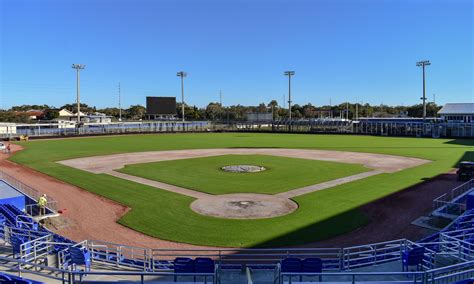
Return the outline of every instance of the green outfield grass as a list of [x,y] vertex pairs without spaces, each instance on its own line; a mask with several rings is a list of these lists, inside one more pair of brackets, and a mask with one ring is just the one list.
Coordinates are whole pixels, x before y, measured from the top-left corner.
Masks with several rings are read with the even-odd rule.
[[[343,177],[364,172],[370,170],[360,165],[293,158],[259,155],[224,155],[211,157],[197,158],[128,165],[118,171],[125,173],[194,190],[212,194],[249,193],[274,194]],[[228,165],[256,165],[265,167],[266,171],[255,173],[235,173],[225,172],[221,168]]]
[[[202,134],[174,134],[140,135],[22,142],[25,150],[13,156],[11,160],[131,207],[131,211],[121,218],[119,223],[149,235],[164,239],[195,244],[219,246],[271,246],[294,245],[324,239],[351,231],[369,222],[358,208],[367,203],[426,180],[451,169],[461,160],[474,160],[474,140],[425,139],[332,135],[309,135],[222,133],[204,133]],[[86,156],[145,151],[183,149],[219,148],[224,147],[265,147],[323,149],[390,154],[429,159],[433,162],[417,167],[390,174],[382,174],[294,198],[300,207],[294,213],[276,218],[255,220],[230,220],[203,216],[193,212],[189,207],[193,198],[165,191],[117,178],[104,174],[94,174],[67,167],[54,162],[61,160]]]

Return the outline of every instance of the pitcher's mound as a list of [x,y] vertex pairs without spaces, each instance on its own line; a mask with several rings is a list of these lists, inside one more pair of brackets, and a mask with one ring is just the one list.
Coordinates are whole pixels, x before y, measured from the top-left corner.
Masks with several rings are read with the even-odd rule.
[[233,165],[229,166],[225,166],[221,168],[222,170],[227,172],[244,173],[252,173],[264,171],[266,170],[266,168],[262,166],[248,165]]
[[228,194],[224,195],[210,196],[208,197],[200,198],[191,203],[191,209],[199,214],[216,217],[235,219],[249,219],[268,218],[286,215],[296,210],[299,206],[293,201],[286,198],[273,195],[257,194]]

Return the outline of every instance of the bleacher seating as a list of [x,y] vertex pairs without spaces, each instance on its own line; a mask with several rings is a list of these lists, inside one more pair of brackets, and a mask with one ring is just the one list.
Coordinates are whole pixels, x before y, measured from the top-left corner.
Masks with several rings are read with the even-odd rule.
[[[195,282],[199,274],[216,275],[226,269],[240,269],[244,266],[251,269],[267,269],[272,266],[275,271],[280,268],[280,276],[286,273],[290,278],[297,276],[301,282],[303,278],[312,281],[317,280],[304,277],[318,277],[321,282],[322,274],[337,271],[350,271],[351,267],[368,267],[389,261],[394,262],[399,267],[401,261],[403,271],[409,271],[409,267],[416,267],[416,271],[426,271],[433,267],[428,263],[432,260],[430,254],[444,249],[439,243],[450,234],[459,230],[470,233],[462,235],[463,246],[458,247],[460,252],[467,254],[474,252],[474,210],[468,210],[444,229],[419,241],[418,244],[405,240],[405,245],[399,247],[397,242],[392,246],[382,247],[382,251],[371,245],[361,246],[362,252],[354,250],[354,257],[346,253],[347,259],[343,255],[345,250],[350,248],[341,249],[341,256],[333,257],[321,256],[321,258],[309,257],[310,255],[287,254],[281,257],[290,256],[282,259],[280,258],[272,264],[264,263],[229,263],[223,265],[208,257],[178,257],[173,260],[155,259],[144,256],[134,258],[120,249],[106,249],[99,245],[92,246],[86,242],[77,244],[68,239],[53,233],[37,223],[29,216],[13,205],[7,204],[0,204],[0,224],[5,225],[0,228],[0,236],[4,238],[4,228],[7,228],[9,233],[8,238],[15,257],[19,257],[21,249],[27,255],[30,249],[24,245],[28,241],[45,236],[52,239],[55,244],[51,253],[58,253],[62,255],[60,268],[72,271],[91,272],[91,262],[95,261],[114,264],[118,271],[120,266],[138,268],[145,272],[167,271],[170,279],[185,281],[192,277]],[[0,274],[0,283],[7,281],[13,276]],[[11,283],[38,283],[20,278]],[[472,282],[459,282],[463,284],[473,282],[468,280]],[[411,245],[406,245],[407,241]]]

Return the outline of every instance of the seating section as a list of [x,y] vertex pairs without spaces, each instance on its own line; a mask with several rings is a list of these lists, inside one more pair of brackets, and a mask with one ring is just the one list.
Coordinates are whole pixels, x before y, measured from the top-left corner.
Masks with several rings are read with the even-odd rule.
[[[10,230],[11,234],[10,238],[12,243],[13,250],[15,255],[19,254],[20,245],[30,240],[52,234],[53,238],[53,242],[69,244],[74,244],[74,242],[66,238],[56,234],[41,226],[31,217],[12,204],[0,204],[0,222],[1,226],[0,235],[1,239],[5,237],[4,226],[5,224]],[[64,249],[70,245],[63,245],[59,244],[54,246],[54,251],[57,252]]]
[[[193,281],[200,277],[199,274],[214,274],[216,270],[216,264],[214,260],[208,257],[178,257],[173,260],[153,259],[147,262],[148,258],[143,255],[141,260],[132,254],[131,259],[125,258],[131,255],[119,249],[108,249],[98,245],[94,246],[78,244],[68,239],[53,233],[39,224],[31,217],[13,205],[5,204],[0,204],[0,238],[8,237],[15,257],[20,257],[20,248],[27,253],[34,250],[30,247],[25,247],[25,243],[38,238],[51,235],[55,244],[52,253],[58,253],[62,268],[72,270],[90,272],[92,261],[107,262],[134,268],[141,268],[145,271],[163,270],[173,275],[175,282],[180,277],[193,277]],[[349,263],[355,267],[363,267],[394,260],[400,260],[401,253],[402,271],[408,271],[415,266],[417,271],[422,271],[424,258],[432,252],[441,250],[440,239],[448,237],[442,233],[449,234],[462,230],[465,237],[461,239],[469,245],[459,248],[459,252],[468,255],[474,255],[474,208],[467,211],[441,231],[431,235],[421,240],[415,245],[411,242],[403,247],[397,245],[383,248],[383,253],[377,252],[373,254],[364,251],[352,259],[329,257],[323,259],[315,257],[298,258],[294,256],[307,256],[316,254],[284,254],[290,256],[281,260],[278,267],[275,262],[260,264],[249,264],[246,268],[267,269],[271,267],[277,271],[279,266],[281,273],[289,273],[288,278],[299,276],[299,281],[308,280],[315,281],[310,277],[318,277],[321,282],[322,276],[317,273],[332,272],[336,269],[344,270],[348,266],[342,266],[342,262]],[[0,283],[40,283],[11,275],[0,273]],[[225,269],[241,268],[241,263],[232,263],[225,265],[219,265],[218,273]],[[474,283],[471,279],[457,284]],[[5,227],[8,231],[8,235],[6,235]]]

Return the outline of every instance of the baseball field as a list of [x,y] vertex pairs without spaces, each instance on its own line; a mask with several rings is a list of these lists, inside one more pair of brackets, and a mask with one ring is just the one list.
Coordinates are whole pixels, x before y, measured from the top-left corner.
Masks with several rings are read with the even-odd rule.
[[[461,160],[474,160],[474,140],[432,139],[331,135],[263,134],[232,133],[204,133],[200,134],[171,134],[115,136],[18,142],[25,149],[12,156],[10,160],[127,206],[132,209],[120,218],[119,223],[132,229],[160,239],[207,246],[260,247],[297,245],[325,239],[352,231],[368,223],[368,219],[360,209],[361,206],[449,171]],[[296,207],[275,217],[255,218],[230,218],[211,216],[197,212],[191,206],[196,200],[229,194],[245,194],[269,195],[290,200]],[[231,173],[222,171],[222,167],[230,165],[254,165],[265,168],[263,172],[247,173]]]

